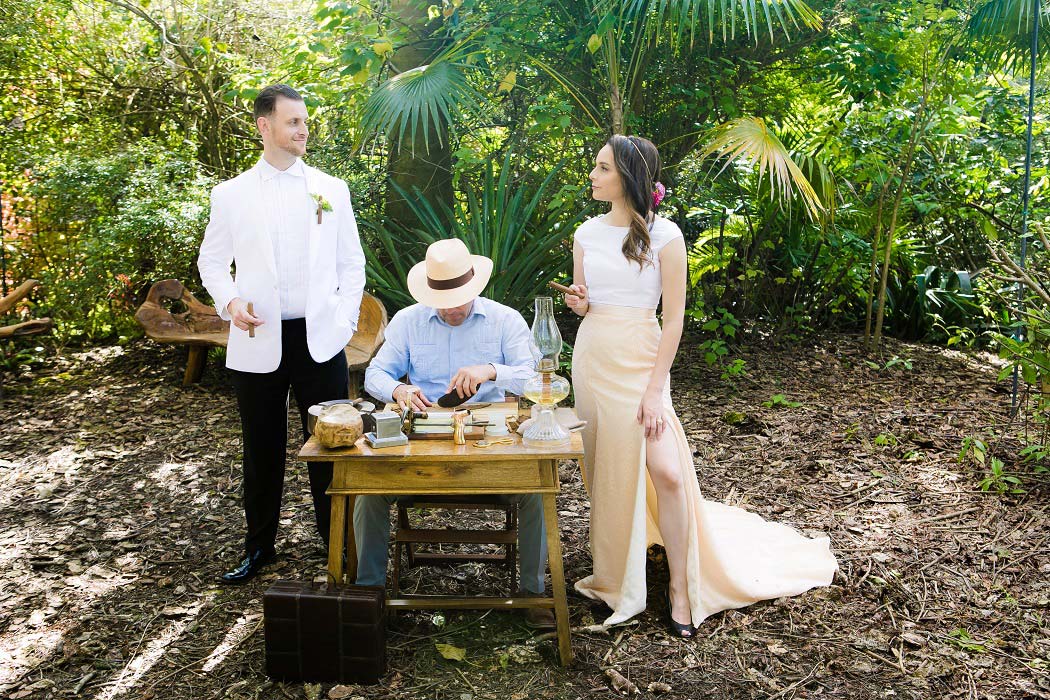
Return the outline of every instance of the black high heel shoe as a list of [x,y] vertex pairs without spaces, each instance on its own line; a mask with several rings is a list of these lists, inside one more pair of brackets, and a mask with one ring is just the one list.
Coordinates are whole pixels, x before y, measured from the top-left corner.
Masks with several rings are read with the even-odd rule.
[[668,588],[667,595],[667,612],[669,625],[672,635],[681,639],[693,639],[697,631],[691,622],[685,624],[679,623],[673,618],[672,611],[672,606],[670,593]]

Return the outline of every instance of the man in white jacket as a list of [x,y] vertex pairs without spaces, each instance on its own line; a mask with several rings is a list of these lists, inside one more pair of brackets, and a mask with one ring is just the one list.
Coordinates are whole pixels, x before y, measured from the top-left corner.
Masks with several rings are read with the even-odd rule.
[[[263,141],[263,155],[254,167],[214,188],[211,197],[211,215],[197,261],[201,276],[221,318],[232,321],[226,363],[231,373],[241,419],[243,443],[243,497],[247,528],[244,561],[221,578],[228,583],[242,583],[254,577],[274,556],[284,478],[289,388],[294,392],[305,432],[307,409],[317,402],[348,396],[347,366],[343,349],[356,329],[365,278],[365,261],[346,183],[302,163],[308,138],[307,109],[300,94],[285,84],[265,87],[254,101],[254,116]],[[331,503],[325,493],[333,475],[331,463],[309,463],[309,473],[316,520],[322,537],[327,543]]]

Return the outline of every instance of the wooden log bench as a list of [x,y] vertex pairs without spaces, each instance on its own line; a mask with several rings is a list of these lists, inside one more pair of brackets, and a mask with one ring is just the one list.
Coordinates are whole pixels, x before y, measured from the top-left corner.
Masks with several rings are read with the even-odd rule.
[[[229,322],[222,320],[212,306],[203,304],[176,278],[155,282],[146,299],[134,316],[150,338],[159,343],[188,345],[189,355],[182,385],[187,386],[199,381],[203,372],[209,347],[226,347],[228,340]],[[360,393],[364,370],[383,342],[388,318],[385,308],[379,300],[366,292],[362,298],[358,329],[345,348],[349,373],[351,398]],[[172,314],[166,302],[180,302],[187,310]]]
[[[45,332],[51,329],[53,321],[49,318],[43,318],[26,321],[10,325],[0,326],[0,338],[33,335]],[[0,298],[0,317],[5,315],[14,308],[21,299],[28,295],[31,290],[40,285],[39,281],[30,279],[24,282],[6,296]]]

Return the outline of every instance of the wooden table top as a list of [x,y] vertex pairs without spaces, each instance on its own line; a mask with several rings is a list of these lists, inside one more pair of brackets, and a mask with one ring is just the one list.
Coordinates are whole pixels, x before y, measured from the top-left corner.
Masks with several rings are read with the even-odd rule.
[[420,461],[439,462],[465,462],[498,460],[503,461],[549,459],[580,459],[584,454],[582,438],[580,432],[572,432],[570,444],[556,447],[543,448],[524,445],[519,435],[512,433],[514,444],[495,444],[485,448],[475,447],[472,440],[463,445],[457,445],[451,440],[411,440],[408,445],[375,449],[369,446],[363,437],[351,448],[328,449],[322,446],[315,436],[311,437],[299,452],[299,458],[305,461],[345,461],[363,459],[396,462]]

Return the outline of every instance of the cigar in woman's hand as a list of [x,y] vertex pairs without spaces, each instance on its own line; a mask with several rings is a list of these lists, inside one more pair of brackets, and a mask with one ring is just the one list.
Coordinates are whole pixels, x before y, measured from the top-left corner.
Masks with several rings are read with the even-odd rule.
[[566,294],[574,296],[579,296],[578,292],[575,292],[570,288],[553,281],[548,282],[548,286],[555,290],[560,292]]

